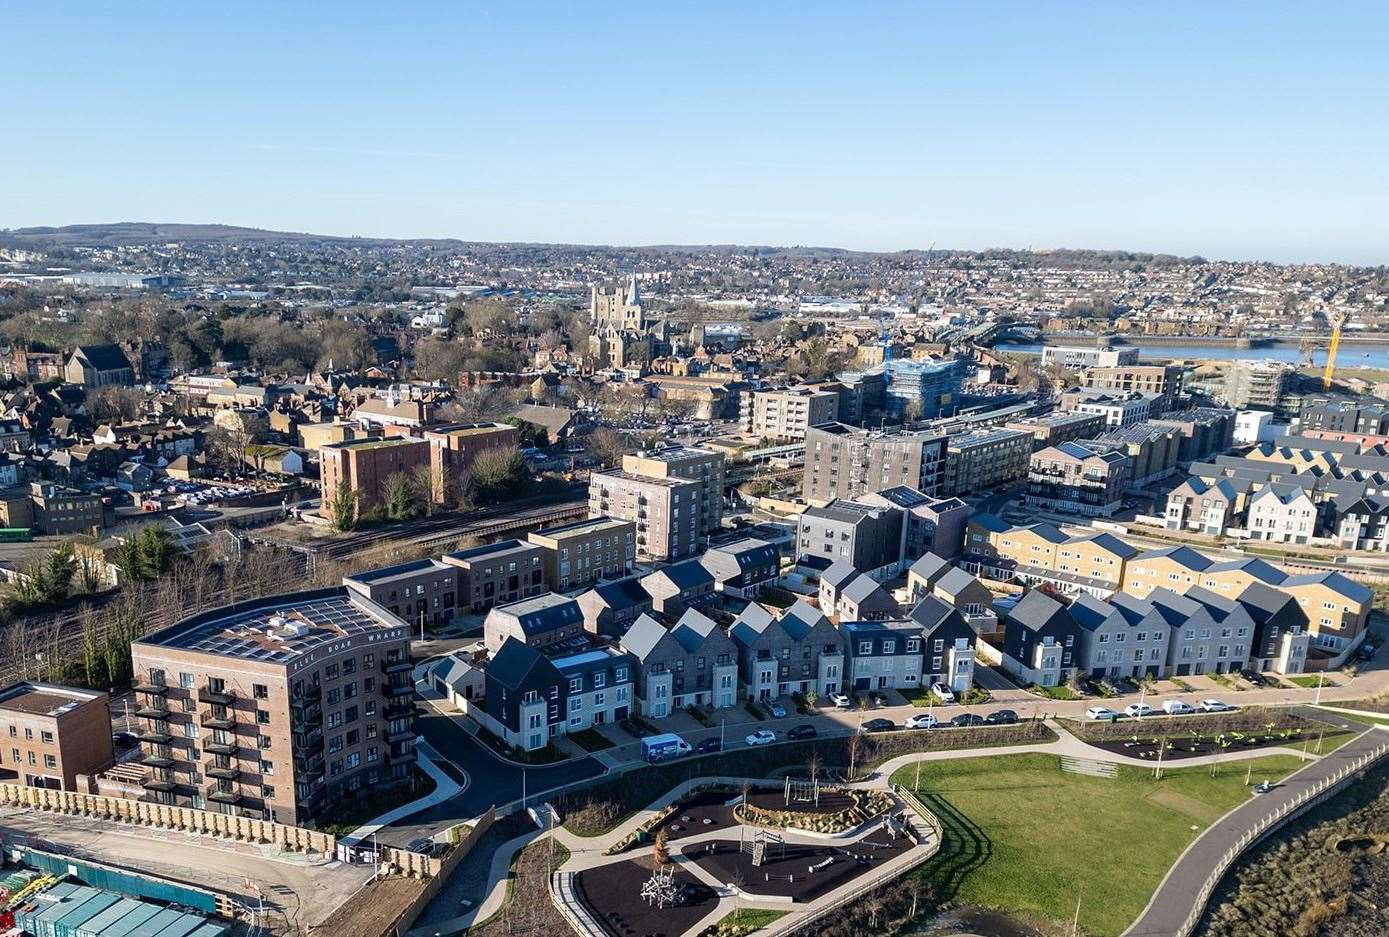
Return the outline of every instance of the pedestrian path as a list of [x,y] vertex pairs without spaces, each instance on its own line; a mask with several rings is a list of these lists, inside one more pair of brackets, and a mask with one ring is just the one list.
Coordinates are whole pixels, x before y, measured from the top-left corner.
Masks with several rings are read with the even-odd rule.
[[1256,796],[1237,807],[1212,825],[1183,852],[1159,886],[1139,919],[1124,932],[1124,937],[1184,937],[1195,922],[1192,913],[1208,899],[1207,882],[1233,848],[1260,830],[1267,818],[1281,810],[1293,810],[1325,782],[1368,758],[1377,758],[1385,753],[1389,734],[1380,729],[1371,729],[1334,751],[1294,773],[1267,793]]
[[342,838],[345,843],[351,844],[359,842],[376,833],[384,827],[450,799],[465,790],[467,785],[457,783],[433,761],[437,755],[427,743],[421,742],[416,746],[418,766],[436,783],[434,789],[427,795],[386,812],[359,827]]

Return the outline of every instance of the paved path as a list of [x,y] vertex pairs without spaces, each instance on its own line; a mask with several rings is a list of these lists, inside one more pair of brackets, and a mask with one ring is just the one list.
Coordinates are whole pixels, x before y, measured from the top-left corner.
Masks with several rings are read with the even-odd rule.
[[1155,893],[1139,919],[1125,932],[1124,937],[1172,937],[1180,932],[1195,905],[1208,877],[1228,851],[1265,817],[1280,807],[1293,802],[1310,788],[1389,741],[1389,733],[1373,728],[1333,752],[1301,769],[1268,793],[1254,797],[1224,816],[1198,837],[1178,859]]
[[[435,783],[434,789],[427,795],[388,811],[359,827],[343,838],[344,842],[351,844],[365,839],[391,824],[398,822],[444,802],[460,794],[467,785],[458,783],[435,764],[434,758],[438,756],[426,742],[417,745],[417,764]],[[465,781],[469,780],[467,774],[463,772]]]

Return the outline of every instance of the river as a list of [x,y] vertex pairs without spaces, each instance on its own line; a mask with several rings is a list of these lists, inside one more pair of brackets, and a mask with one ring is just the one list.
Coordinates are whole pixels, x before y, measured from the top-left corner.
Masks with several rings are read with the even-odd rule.
[[[1300,349],[1294,346],[1272,346],[1252,348],[1237,348],[1233,346],[1185,345],[1175,343],[1170,345],[1139,345],[1139,359],[1155,359],[1176,358],[1193,360],[1270,359],[1297,364],[1301,358]],[[1389,345],[1343,344],[1338,352],[1337,369],[1370,368],[1389,370]],[[1039,355],[1044,346],[1038,343],[1024,344],[998,344],[996,350],[1001,352]],[[1318,348],[1313,355],[1314,364],[1319,367],[1325,364],[1325,348]],[[1120,348],[1135,346],[1114,346]]]

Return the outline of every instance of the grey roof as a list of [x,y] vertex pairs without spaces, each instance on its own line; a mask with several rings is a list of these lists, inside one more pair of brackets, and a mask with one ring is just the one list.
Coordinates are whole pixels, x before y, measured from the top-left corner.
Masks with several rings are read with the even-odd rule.
[[839,589],[847,582],[859,574],[855,567],[847,561],[837,560],[821,573],[820,578],[821,582],[826,582],[834,588]]
[[991,513],[984,512],[974,514],[970,519],[970,523],[974,524],[996,533],[1001,533],[1010,530],[1012,525],[1000,517]]
[[508,636],[496,653],[492,655],[487,666],[487,675],[508,687],[519,687],[536,667],[548,667],[553,669],[553,665],[540,652],[521,641]]
[[[939,578],[952,568],[950,561],[936,554],[928,552],[914,562],[910,567],[909,571],[933,584]],[[853,568],[850,564],[845,563],[844,565]]]
[[132,365],[121,348],[114,344],[80,346],[78,349],[97,371],[106,371],[124,369],[130,369]]
[[752,602],[743,609],[730,627],[730,636],[741,645],[748,646],[754,643],[766,629],[774,624],[776,620],[766,609],[756,602]]
[[664,637],[669,633],[665,627],[649,615],[641,614],[620,639],[621,646],[640,660],[645,660],[656,648]]
[[693,652],[699,649],[707,639],[719,626],[714,621],[695,609],[688,609],[682,616],[670,632],[687,652]]
[[469,561],[480,558],[494,558],[513,553],[532,551],[536,549],[536,545],[515,539],[510,539],[451,552],[444,554],[448,558],[456,560]]
[[783,615],[780,621],[782,627],[794,640],[801,640],[817,626],[828,621],[824,613],[799,598]]
[[1083,593],[1073,601],[1070,607],[1070,613],[1080,628],[1092,632],[1097,630],[1113,618],[1123,618],[1114,607],[1096,598],[1088,593]]
[[431,558],[426,558],[360,572],[344,579],[365,584],[376,583],[395,578],[401,578],[425,571],[451,571],[449,566]]
[[1089,542],[1101,547],[1116,555],[1126,559],[1131,558],[1140,552],[1136,547],[1108,532],[1100,532],[1102,533],[1078,536],[1074,542]]
[[1214,563],[1211,559],[1186,546],[1173,546],[1144,552],[1135,556],[1136,560],[1153,559],[1167,557],[1190,569],[1204,571]]
[[665,567],[650,575],[663,575],[682,590],[706,584],[713,584],[714,576],[702,563],[699,558],[682,561]]
[[960,567],[953,567],[937,580],[935,587],[952,595],[957,595],[978,582],[976,577]]
[[622,609],[650,603],[652,598],[641,585],[638,577],[629,577],[619,580],[597,584],[592,590],[609,608]]
[[1027,591],[1018,602],[1007,614],[1008,618],[1032,630],[1037,630],[1043,627],[1056,615],[1065,611],[1065,606],[1055,599],[1036,589]]
[[1372,590],[1337,571],[1325,571],[1289,577],[1281,584],[1286,587],[1316,583],[1324,584],[1349,600],[1361,603],[1369,602],[1373,597]]
[[857,603],[861,603],[868,599],[876,592],[883,591],[881,585],[866,574],[859,574],[841,589],[841,594],[850,601]]
[[494,607],[493,612],[511,616],[517,619],[524,633],[528,635],[553,630],[582,621],[582,612],[574,599],[557,593],[547,593],[505,605]]
[[926,596],[911,609],[909,617],[920,625],[929,630],[934,628],[956,611],[951,605],[934,596]]

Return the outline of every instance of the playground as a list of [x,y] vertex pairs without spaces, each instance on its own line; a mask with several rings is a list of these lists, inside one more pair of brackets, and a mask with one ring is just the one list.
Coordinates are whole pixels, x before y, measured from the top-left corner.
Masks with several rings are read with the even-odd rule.
[[746,895],[789,898],[796,902],[811,901],[861,876],[875,873],[883,864],[917,845],[915,839],[893,831],[890,825],[881,827],[859,840],[841,845],[821,845],[785,842],[782,837],[769,831],[757,831],[762,838],[740,842],[718,841],[688,845],[681,850],[682,854],[720,882],[733,885]]
[[702,882],[689,871],[674,863],[665,865],[673,887],[667,903],[657,900],[648,900],[652,890],[647,887],[653,878],[654,859],[642,856],[582,871],[577,878],[579,888],[587,904],[612,937],[680,937],[716,908],[718,898],[713,888]]

